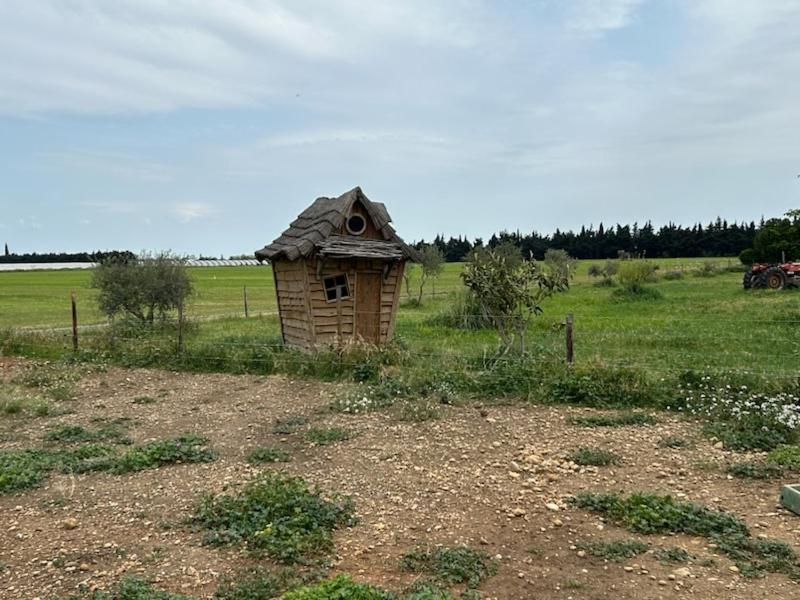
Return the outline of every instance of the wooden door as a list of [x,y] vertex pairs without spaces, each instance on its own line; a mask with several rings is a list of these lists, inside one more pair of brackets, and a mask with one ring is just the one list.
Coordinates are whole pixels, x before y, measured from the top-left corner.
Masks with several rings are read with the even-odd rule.
[[380,273],[358,272],[356,284],[356,300],[355,311],[356,335],[364,341],[376,344],[380,343],[380,312],[382,277]]

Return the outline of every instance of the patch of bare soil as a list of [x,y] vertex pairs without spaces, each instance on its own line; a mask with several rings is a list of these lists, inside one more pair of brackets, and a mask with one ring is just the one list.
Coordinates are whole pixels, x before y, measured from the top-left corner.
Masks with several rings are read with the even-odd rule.
[[[213,463],[171,466],[122,476],[101,473],[71,476],[53,473],[41,487],[21,494],[0,496],[0,597],[12,599],[66,596],[84,585],[91,589],[106,589],[125,574],[142,574],[164,589],[209,598],[221,577],[253,562],[239,548],[207,548],[184,523],[199,494],[246,481],[261,469],[245,463],[245,455],[256,446],[274,446],[290,451],[293,461],[276,466],[355,499],[359,524],[336,533],[335,570],[351,573],[355,578],[399,591],[415,577],[399,570],[399,556],[419,544],[466,544],[499,557],[499,573],[483,585],[483,597],[500,599],[675,598],[787,599],[800,597],[800,587],[780,574],[749,581],[732,570],[729,559],[713,552],[705,539],[682,536],[654,536],[643,538],[655,547],[683,547],[697,558],[689,565],[662,565],[651,552],[618,564],[589,556],[575,547],[576,543],[636,537],[566,503],[579,490],[654,491],[728,510],[745,519],[755,536],[761,534],[796,545],[800,519],[777,506],[779,483],[733,480],[712,466],[741,458],[715,447],[699,435],[696,425],[662,414],[656,426],[590,430],[569,424],[566,417],[586,410],[535,406],[448,407],[439,420],[422,423],[399,422],[390,412],[353,416],[323,412],[335,386],[276,377],[182,374],[152,370],[112,369],[83,378],[78,399],[60,404],[74,413],[44,418],[0,417],[0,449],[39,447],[46,432],[59,424],[93,425],[96,419],[130,418],[129,434],[137,443],[191,432],[209,437],[220,458]],[[272,432],[276,418],[308,415],[312,426],[339,425],[358,433],[352,439],[327,446],[311,446],[300,433],[281,435]],[[578,467],[565,458],[580,445],[604,446],[623,455],[620,466]],[[692,449],[663,449],[657,442],[669,434],[694,441]],[[0,378],[9,379],[21,366],[21,362],[2,360]],[[146,394],[154,403],[133,402]],[[715,564],[699,566],[708,557]]]

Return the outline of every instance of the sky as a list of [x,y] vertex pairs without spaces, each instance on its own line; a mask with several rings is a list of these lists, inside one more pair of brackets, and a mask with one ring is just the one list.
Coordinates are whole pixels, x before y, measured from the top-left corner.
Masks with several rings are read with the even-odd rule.
[[800,0],[210,0],[0,0],[0,238],[15,252],[107,249],[160,250],[209,255],[250,253],[274,239],[298,213],[319,196],[337,196],[358,184],[371,199],[386,203],[399,234],[409,240],[430,239],[438,233],[486,237],[499,229],[548,232],[604,222],[695,223],[721,216],[732,221],[777,216],[800,203]]

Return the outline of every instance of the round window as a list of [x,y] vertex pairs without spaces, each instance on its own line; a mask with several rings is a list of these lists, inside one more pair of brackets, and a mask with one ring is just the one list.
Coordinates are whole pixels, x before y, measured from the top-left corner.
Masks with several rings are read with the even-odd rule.
[[357,214],[355,214],[350,216],[347,220],[346,227],[349,233],[353,235],[359,235],[363,233],[366,228],[366,222],[365,218]]

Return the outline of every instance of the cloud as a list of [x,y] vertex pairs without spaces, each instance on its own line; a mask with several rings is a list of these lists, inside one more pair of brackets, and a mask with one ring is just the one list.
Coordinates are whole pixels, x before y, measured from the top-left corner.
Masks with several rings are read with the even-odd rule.
[[201,202],[179,202],[172,205],[168,208],[168,212],[178,217],[183,222],[189,222],[208,217],[216,213],[218,211],[207,203]]
[[81,201],[80,205],[87,208],[108,213],[123,214],[133,214],[141,212],[147,208],[143,204],[131,201],[126,202],[120,201]]
[[646,0],[573,0],[568,3],[566,25],[567,29],[589,35],[598,35],[611,30],[621,29],[631,24],[635,17],[636,12]]
[[376,4],[345,0],[333,3],[321,0],[232,0],[224,3],[213,0],[176,0],[166,3],[155,0],[77,1],[44,0],[34,3],[4,3],[0,8],[0,53],[15,59],[0,62],[0,112],[17,115],[60,112],[103,113],[168,111],[180,108],[217,108],[253,106],[261,102],[293,98],[297,90],[312,83],[322,85],[332,64],[352,66],[375,62],[391,44],[427,47],[468,47],[478,39],[480,28],[467,17],[476,11],[471,1],[386,0]]
[[38,230],[42,228],[41,224],[36,216],[29,216],[27,217],[20,217],[18,220],[19,228],[22,229]]
[[67,150],[59,151],[42,152],[37,156],[45,162],[73,169],[79,169],[129,179],[150,182],[164,182],[172,180],[174,176],[173,169],[167,166],[144,158],[129,154],[117,152],[103,152],[87,150]]
[[217,209],[207,202],[178,201],[162,202],[136,201],[84,201],[80,203],[81,206],[106,213],[121,215],[143,215],[146,223],[150,224],[152,215],[157,215],[177,217],[181,222],[188,222],[209,217],[217,213]]

